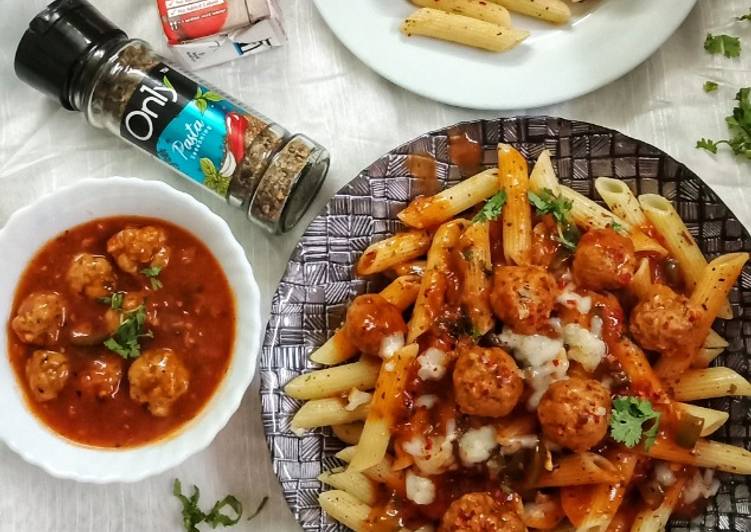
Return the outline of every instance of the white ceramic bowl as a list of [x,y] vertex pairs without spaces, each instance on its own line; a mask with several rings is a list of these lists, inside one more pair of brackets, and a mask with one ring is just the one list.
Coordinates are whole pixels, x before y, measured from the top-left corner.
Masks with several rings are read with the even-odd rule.
[[[52,193],[13,214],[0,233],[0,343],[2,355],[0,362],[0,404],[2,408],[0,438],[27,461],[41,467],[53,476],[96,483],[137,481],[176,466],[190,456],[208,446],[239,406],[242,398],[254,375],[261,333],[259,290],[243,250],[224,221],[195,199],[163,183],[132,178],[113,177],[104,179],[87,179]],[[170,437],[133,449],[111,450],[77,445],[56,434],[33,415],[28,408],[7,354],[7,324],[17,283],[31,258],[49,240],[66,229],[97,218],[118,215],[140,215],[164,219],[193,233],[209,248],[223,268],[236,301],[237,328],[233,354],[227,374],[214,395],[198,416]]]

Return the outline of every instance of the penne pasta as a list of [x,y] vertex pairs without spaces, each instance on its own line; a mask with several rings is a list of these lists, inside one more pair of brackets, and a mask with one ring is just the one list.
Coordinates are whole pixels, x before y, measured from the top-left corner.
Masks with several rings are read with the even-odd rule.
[[357,362],[314,371],[299,376],[290,381],[284,388],[286,394],[296,399],[304,400],[317,399],[339,395],[347,392],[354,388],[362,390],[370,390],[375,386],[381,364],[380,360],[370,357],[364,356]]
[[693,449],[686,449],[663,438],[658,438],[654,445],[647,451],[640,447],[634,448],[634,452],[639,452],[654,458],[686,465],[716,469],[729,473],[745,475],[751,474],[751,452],[740,447],[704,439],[700,439]]
[[695,417],[702,419],[704,423],[700,437],[706,437],[712,434],[722,427],[729,418],[729,413],[721,411],[687,403],[676,403],[677,409]]
[[295,432],[299,430],[331,425],[338,425],[363,420],[367,417],[370,405],[362,405],[353,410],[346,410],[346,404],[343,400],[336,398],[309,400],[300,408],[291,421],[291,430]]
[[347,471],[331,471],[320,474],[318,480],[338,490],[343,490],[358,499],[359,501],[368,505],[374,505],[377,501],[377,490],[372,480],[361,473],[355,473]]
[[489,233],[489,223],[487,221],[471,223],[459,238],[458,259],[462,273],[462,306],[472,324],[473,334],[484,335],[492,329],[495,322],[489,300],[489,294],[491,287],[489,273],[492,269],[492,264]]
[[552,164],[549,151],[544,149],[539,156],[534,166],[529,178],[529,190],[538,193],[545,189],[549,190],[555,195],[559,195],[559,182]]
[[320,494],[318,498],[321,508],[333,518],[353,530],[357,531],[362,530],[372,509],[370,506],[360,501],[354,496],[342,490],[331,490]]
[[382,272],[407,261],[418,258],[424,255],[430,247],[431,237],[427,231],[412,231],[400,233],[370,245],[361,256],[357,264],[356,271],[358,276],[367,276]]
[[[689,289],[693,289],[702,277],[707,261],[682,220],[669,200],[657,194],[644,194],[637,197],[645,215],[662,238],[670,254],[677,260]],[[732,318],[732,313],[727,302],[722,308],[719,317],[726,319]]]
[[509,11],[501,5],[488,2],[484,0],[411,0],[412,3],[420,7],[430,7],[451,13],[465,16],[506,27],[511,27],[511,19]]
[[751,396],[751,384],[741,375],[729,368],[723,367],[714,367],[705,369],[691,370],[687,371],[675,379],[667,382],[676,400],[681,401],[689,401],[730,396]]
[[653,284],[652,275],[649,259],[645,258],[642,258],[636,271],[628,287],[629,291],[635,296],[637,300],[647,300],[652,294],[652,288]]
[[[363,471],[363,474],[372,480],[384,484],[390,488],[399,492],[404,492],[404,471],[394,471],[393,466],[394,459],[387,454],[379,463]],[[356,452],[356,446],[352,446],[341,450],[335,456],[346,463],[350,463]]]
[[403,210],[398,215],[399,219],[408,226],[422,229],[439,225],[460,213],[487,199],[499,191],[500,186],[497,169],[488,169],[432,196],[416,198]]
[[363,423],[359,422],[336,425],[332,425],[332,430],[335,436],[345,443],[352,445],[356,445],[360,438],[363,427]]
[[631,225],[637,227],[648,225],[648,221],[636,197],[626,183],[620,180],[606,177],[598,177],[595,181],[595,188],[610,210],[614,214],[627,222]]
[[372,404],[364,426],[363,431],[348,470],[356,472],[361,472],[381,462],[385,455],[391,438],[391,429],[394,425],[396,412],[399,406],[398,402],[402,399],[403,392],[407,384],[407,370],[417,355],[419,347],[417,344],[410,344],[397,351],[387,363],[383,365],[379,374]]
[[469,223],[461,218],[442,225],[437,231],[428,254],[427,269],[422,279],[412,315],[408,325],[407,343],[411,343],[428,330],[444,301],[450,257],[451,252],[458,242],[462,232]]
[[631,482],[638,459],[636,454],[628,452],[616,451],[608,453],[608,457],[618,470],[621,479],[615,484],[598,484],[591,489],[589,501],[583,505],[587,510],[586,515],[580,524],[575,528],[575,532],[606,532],[622,503]]
[[686,479],[681,475],[676,479],[675,483],[668,487],[666,489],[662,503],[656,509],[646,508],[638,513],[631,528],[631,532],[663,532],[673,511],[678,504],[682,495]]
[[667,398],[663,385],[660,380],[655,374],[643,350],[628,338],[624,337],[613,346],[613,355],[616,359],[627,376],[632,387],[637,388],[643,388],[649,390],[652,397],[662,397],[665,401]]
[[495,3],[499,4],[511,11],[516,12],[532,17],[556,24],[562,24],[568,22],[571,17],[571,12],[567,4],[561,0],[489,0]]
[[706,338],[702,347],[693,359],[692,367],[697,368],[705,368],[726,349],[729,344],[722,336],[712,329],[711,328]]
[[595,453],[585,452],[570,455],[562,458],[552,472],[544,471],[536,483],[534,487],[538,488],[585,485],[594,484],[617,484],[621,479],[620,474],[615,466],[604,457]]
[[532,242],[532,213],[528,198],[528,169],[526,159],[514,148],[507,144],[498,144],[498,174],[501,187],[506,193],[507,197],[502,216],[502,238],[504,254],[507,264],[529,265]]
[[[323,365],[335,365],[350,359],[358,352],[357,348],[348,338],[342,327],[318,349],[310,355],[310,360]],[[416,301],[420,285],[420,277],[416,275],[405,275],[397,278],[381,291],[380,295],[390,303],[403,312]]]
[[401,32],[407,36],[418,35],[467,45],[489,51],[498,52],[508,50],[516,46],[529,36],[530,32],[510,27],[506,27],[465,16],[430,8],[421,8],[405,19],[401,26]]
[[411,261],[403,262],[393,267],[392,270],[397,276],[410,275],[416,275],[423,276],[426,266],[426,260],[413,260]]

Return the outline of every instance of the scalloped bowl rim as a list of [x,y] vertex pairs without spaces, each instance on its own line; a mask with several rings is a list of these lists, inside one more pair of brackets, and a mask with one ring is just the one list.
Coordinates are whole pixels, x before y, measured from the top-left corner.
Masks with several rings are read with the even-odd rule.
[[[28,462],[40,467],[54,477],[94,483],[135,482],[170,469],[208,446],[238,408],[254,376],[261,336],[260,303],[259,289],[243,249],[225,221],[196,199],[161,182],[130,177],[85,178],[52,192],[13,213],[0,232],[0,248],[7,252],[0,254],[0,271],[6,272],[0,278],[0,339],[3,355],[0,365],[0,401],[3,405],[3,421],[0,425],[0,440]],[[236,325],[233,353],[227,372],[217,390],[196,417],[163,438],[137,447],[118,449],[97,448],[74,443],[57,434],[29,411],[7,353],[7,325],[18,280],[31,259],[45,243],[68,228],[98,218],[119,215],[146,216],[165,220],[191,232],[206,245],[223,268],[235,299]]]

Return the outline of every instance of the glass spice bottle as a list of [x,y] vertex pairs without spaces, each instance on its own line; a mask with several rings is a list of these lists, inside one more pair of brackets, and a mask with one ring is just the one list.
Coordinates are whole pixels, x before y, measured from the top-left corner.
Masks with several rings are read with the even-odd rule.
[[227,95],[177,68],[169,61],[158,54],[144,41],[131,39],[85,0],[56,0],[32,20],[18,47],[15,58],[15,69],[19,78],[41,91],[56,97],[66,109],[81,111],[92,126],[106,129],[153,155],[183,175],[201,184],[227,200],[233,206],[244,209],[250,219],[274,233],[287,231],[298,222],[317,192],[329,168],[329,153],[320,145],[300,133],[294,135],[261,114],[244,106]]

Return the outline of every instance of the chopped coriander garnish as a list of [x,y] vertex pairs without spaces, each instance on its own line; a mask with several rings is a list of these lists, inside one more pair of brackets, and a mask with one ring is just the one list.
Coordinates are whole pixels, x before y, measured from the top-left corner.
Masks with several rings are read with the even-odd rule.
[[735,98],[738,103],[733,110],[733,114],[726,117],[726,121],[731,137],[730,139],[724,139],[716,141],[703,138],[698,141],[695,148],[704,149],[714,154],[718,152],[718,146],[722,144],[727,144],[732,150],[735,155],[741,155],[751,160],[751,87],[746,87],[739,90]]
[[703,86],[703,90],[707,93],[709,93],[713,92],[717,90],[719,86],[717,82],[711,81],[706,81]]
[[614,220],[608,225],[615,231],[621,233],[625,233],[625,229],[621,224]]
[[246,520],[249,521],[255,518],[262,511],[269,499],[269,497],[268,496],[264,496],[255,511],[250,514]]
[[504,190],[500,190],[488,200],[479,212],[473,217],[472,222],[474,223],[491,221],[496,219],[501,215],[503,207],[507,199],[507,195]]
[[97,298],[97,301],[104,304],[109,305],[112,309],[117,310],[121,308],[123,303],[123,299],[125,294],[124,292],[116,292],[112,294],[113,295]]
[[[180,500],[182,507],[183,526],[186,532],[199,532],[197,525],[205,521],[213,530],[220,525],[224,527],[232,526],[238,523],[242,517],[243,511],[242,503],[233,495],[228,495],[216,502],[208,513],[203,512],[198,505],[200,491],[194,484],[192,493],[190,497],[183,496],[181,482],[176,478],[173,483],[172,494]],[[246,520],[251,520],[259,514],[267,502],[268,497],[264,497],[256,510]],[[221,511],[228,506],[235,515],[229,515]]]
[[739,57],[741,52],[740,38],[724,34],[716,35],[708,33],[704,43],[705,50],[711,54],[722,54],[726,57],[731,58]]
[[750,9],[748,14],[743,15],[735,18],[736,21],[751,21],[751,9]]
[[127,360],[137,358],[141,353],[141,348],[139,339],[145,337],[153,337],[153,333],[144,329],[146,317],[145,307],[141,305],[132,311],[123,313],[118,328],[114,334],[103,343],[105,347]]
[[153,290],[157,290],[163,287],[163,283],[158,279],[158,277],[163,267],[155,266],[140,269],[140,273],[149,278],[151,287]]
[[[613,401],[613,409],[610,424],[610,430],[612,438],[630,448],[636,447],[643,439],[645,449],[649,450],[655,442],[658,434],[661,414],[655,411],[650,401],[632,396],[618,396]],[[644,424],[653,421],[649,428],[645,430]]]
[[570,213],[573,203],[569,200],[559,195],[555,195],[550,189],[546,188],[537,193],[530,191],[528,193],[529,202],[535,207],[539,214],[551,214],[556,222],[558,227],[558,241],[566,248],[572,251],[576,248],[580,235],[579,231],[575,224],[571,221]]

